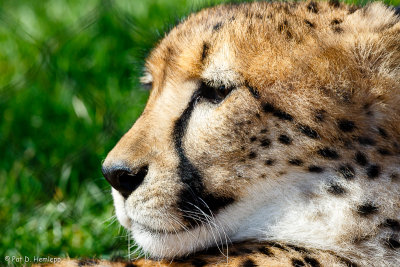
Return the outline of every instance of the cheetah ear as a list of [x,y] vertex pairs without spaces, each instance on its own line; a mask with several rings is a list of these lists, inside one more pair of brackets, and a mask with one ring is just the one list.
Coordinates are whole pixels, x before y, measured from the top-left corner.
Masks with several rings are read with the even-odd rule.
[[143,75],[140,79],[140,82],[143,88],[147,90],[151,90],[152,89],[153,81],[153,77],[150,72],[147,71],[149,70],[144,70],[144,74]]
[[396,7],[394,9],[396,15],[400,16],[400,5]]

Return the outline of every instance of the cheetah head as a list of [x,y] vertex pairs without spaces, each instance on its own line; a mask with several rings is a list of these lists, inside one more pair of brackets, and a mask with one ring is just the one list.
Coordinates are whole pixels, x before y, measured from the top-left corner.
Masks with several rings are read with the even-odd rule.
[[[218,6],[190,16],[170,32],[154,49],[147,60],[144,81],[152,87],[148,102],[141,116],[108,155],[103,164],[103,173],[111,185],[117,216],[121,224],[131,231],[138,245],[153,256],[167,258],[185,255],[212,245],[249,239],[298,240],[309,245],[322,244],[327,248],[363,235],[365,227],[376,227],[378,220],[362,220],[366,216],[376,212],[391,213],[380,205],[378,191],[387,190],[386,198],[399,199],[398,186],[374,185],[378,179],[389,179],[396,171],[394,161],[398,159],[399,115],[400,68],[399,37],[400,24],[392,11],[379,4],[351,13],[346,5],[332,7],[326,2],[311,7],[306,3],[253,3],[251,4]],[[374,17],[376,12],[386,17],[380,25]],[[369,38],[358,37],[353,33],[361,31]]]

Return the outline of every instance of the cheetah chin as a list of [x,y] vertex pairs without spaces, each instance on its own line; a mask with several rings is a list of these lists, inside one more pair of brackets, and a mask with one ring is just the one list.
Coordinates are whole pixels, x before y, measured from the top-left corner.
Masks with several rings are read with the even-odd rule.
[[[173,259],[218,245],[222,252],[228,244],[243,242],[273,242],[325,253],[316,260],[329,267],[342,262],[368,266],[400,266],[400,18],[394,9],[375,3],[359,8],[334,1],[328,2],[302,2],[229,4],[212,7],[191,15],[170,31],[155,47],[146,61],[142,82],[151,88],[149,99],[141,116],[110,152],[103,164],[103,174],[111,185],[117,219],[129,230],[139,247],[156,259]],[[272,248],[275,259],[289,250]],[[296,259],[292,265],[301,266]]]

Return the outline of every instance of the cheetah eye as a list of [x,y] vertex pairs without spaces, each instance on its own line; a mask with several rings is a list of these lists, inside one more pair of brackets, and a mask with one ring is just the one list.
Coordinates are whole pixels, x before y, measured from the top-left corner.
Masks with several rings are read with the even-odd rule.
[[201,97],[215,104],[222,102],[226,97],[232,90],[233,89],[224,85],[217,86],[213,86],[203,81],[201,84],[199,89],[200,93],[200,97]]

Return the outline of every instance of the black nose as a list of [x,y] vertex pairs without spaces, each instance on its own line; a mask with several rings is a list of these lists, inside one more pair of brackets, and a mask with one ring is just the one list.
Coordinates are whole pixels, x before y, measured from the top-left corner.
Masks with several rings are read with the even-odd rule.
[[140,186],[148,172],[148,167],[147,165],[140,168],[135,171],[133,171],[127,167],[119,165],[118,166],[108,167],[102,166],[102,172],[107,181],[110,183],[113,188],[120,192],[123,197],[126,198],[135,190]]

